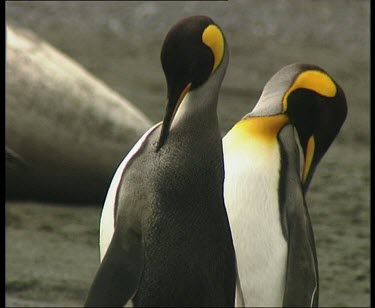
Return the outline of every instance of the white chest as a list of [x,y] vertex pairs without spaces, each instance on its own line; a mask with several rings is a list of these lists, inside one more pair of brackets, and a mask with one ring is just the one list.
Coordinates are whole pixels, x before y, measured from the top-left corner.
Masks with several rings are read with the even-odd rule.
[[225,172],[224,194],[226,206],[231,227],[237,258],[239,275],[243,294],[246,306],[282,306],[285,283],[285,278],[287,255],[287,243],[282,233],[278,197],[278,192],[280,165],[280,155],[277,143],[262,143],[254,140],[233,149],[233,144],[229,144],[224,138],[223,142],[224,150]]

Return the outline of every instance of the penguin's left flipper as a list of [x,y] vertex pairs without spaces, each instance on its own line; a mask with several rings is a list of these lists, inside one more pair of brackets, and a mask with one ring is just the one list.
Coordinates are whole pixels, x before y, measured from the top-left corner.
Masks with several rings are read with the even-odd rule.
[[108,249],[96,275],[89,292],[85,305],[85,307],[123,307],[132,297],[137,291],[143,268],[143,252],[141,236],[129,228],[120,235],[119,229],[116,229]]
[[304,198],[301,191],[300,196],[301,200],[294,205],[288,212],[288,253],[286,277],[286,284],[283,302],[284,307],[318,307],[319,289],[318,266],[317,262],[314,237],[309,216]]
[[299,151],[296,144],[290,136],[292,128],[289,124],[283,129],[279,135],[282,155],[285,159],[280,174],[282,175],[281,182],[280,198],[281,200],[282,226],[288,243],[288,250],[286,274],[286,279],[283,302],[283,307],[318,307],[319,287],[318,268],[313,231],[304,195],[302,184],[300,180],[300,170],[295,162],[299,162]]

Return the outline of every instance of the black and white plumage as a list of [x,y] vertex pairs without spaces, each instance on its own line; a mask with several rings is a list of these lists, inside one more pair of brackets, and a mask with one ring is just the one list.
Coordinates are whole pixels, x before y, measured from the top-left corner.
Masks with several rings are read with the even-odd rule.
[[239,277],[244,299],[244,305],[248,307],[318,306],[319,287],[318,268],[313,231],[305,199],[306,192],[316,166],[337,135],[346,117],[347,107],[344,92],[331,76],[318,66],[303,64],[293,64],[283,68],[274,75],[266,85],[257,104],[251,113],[244,116],[227,134],[223,139],[225,170],[224,194],[236,252]]
[[86,306],[122,306],[131,300],[135,306],[234,306],[236,270],[234,249],[223,197],[224,171],[222,145],[217,116],[218,93],[228,64],[229,55],[227,45],[222,31],[210,18],[203,16],[193,16],[180,21],[170,30],[163,44],[161,59],[168,86],[168,100],[164,120],[148,130],[129,153],[117,170],[107,195],[101,219],[100,232],[100,244],[101,264],[88,295]]

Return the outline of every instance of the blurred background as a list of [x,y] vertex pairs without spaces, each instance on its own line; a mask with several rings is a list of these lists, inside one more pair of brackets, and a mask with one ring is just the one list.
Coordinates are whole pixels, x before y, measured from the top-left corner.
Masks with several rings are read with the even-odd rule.
[[98,231],[101,208],[110,181],[119,162],[148,127],[162,119],[166,100],[166,85],[160,62],[160,49],[165,36],[171,26],[182,17],[199,14],[208,15],[223,29],[230,48],[230,61],[220,94],[218,112],[223,136],[243,115],[251,111],[268,79],[283,66],[296,62],[315,64],[326,70],[344,89],[348,103],[348,116],[339,135],[317,168],[307,198],[315,235],[320,271],[320,306],[361,307],[370,305],[370,197],[370,137],[369,128],[370,112],[370,1],[333,0],[329,1],[281,1],[248,0],[244,1],[184,1],[80,2],[30,1],[6,2],[7,43],[6,58],[6,148],[12,158],[6,162],[6,307],[81,306],[99,264]]

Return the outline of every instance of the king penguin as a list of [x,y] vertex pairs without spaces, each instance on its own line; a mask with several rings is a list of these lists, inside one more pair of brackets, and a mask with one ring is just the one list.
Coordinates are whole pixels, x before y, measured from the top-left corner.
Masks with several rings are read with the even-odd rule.
[[217,115],[218,93],[227,68],[229,57],[227,44],[222,30],[207,16],[193,16],[180,20],[168,33],[161,49],[161,60],[167,83],[167,105],[163,121],[149,129],[136,144],[117,169],[109,189],[102,212],[100,227],[100,247],[101,263],[90,289],[85,305],[91,307],[122,306],[131,300],[134,306],[221,306],[234,306],[236,279],[235,254],[223,196],[224,168],[222,144]]
[[319,287],[318,268],[313,231],[305,199],[306,192],[316,166],[335,138],[346,118],[347,108],[345,96],[342,89],[327,72],[315,65],[301,64],[293,64],[282,68],[269,80],[252,112],[244,116],[223,138],[225,172],[224,195],[236,253],[239,278],[243,294],[244,305],[248,307],[294,307],[309,307],[318,305]]

